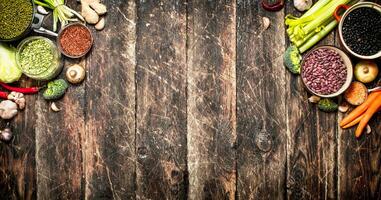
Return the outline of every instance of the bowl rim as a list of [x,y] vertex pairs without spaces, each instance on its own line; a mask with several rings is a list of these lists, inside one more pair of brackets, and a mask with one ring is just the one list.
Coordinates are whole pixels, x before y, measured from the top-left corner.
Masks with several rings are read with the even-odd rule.
[[30,0],[30,1],[32,5],[32,14],[29,25],[28,26],[21,34],[13,38],[6,39],[0,38],[0,41],[3,42],[11,42],[16,41],[23,40],[24,37],[30,33],[32,29],[32,25],[35,18],[35,16],[37,12],[37,7],[33,0]]
[[[60,52],[65,56],[71,58],[80,58],[86,55],[92,48],[94,42],[94,38],[92,33],[90,29],[84,24],[79,22],[73,22],[75,23],[70,23],[64,26],[59,32],[56,40],[57,46]],[[82,54],[74,56],[72,55],[67,54],[62,48],[61,46],[60,39],[63,32],[63,31],[72,26],[81,26],[85,28],[89,33],[91,37],[91,43],[89,48]]]
[[381,50],[377,53],[376,54],[367,56],[358,54],[350,49],[349,47],[344,40],[342,32],[343,23],[348,15],[354,10],[359,8],[368,7],[378,10],[381,14],[381,5],[378,4],[373,2],[358,2],[352,6],[347,10],[346,10],[342,16],[338,26],[339,37],[342,44],[347,51],[354,56],[361,59],[368,59],[366,60],[372,59],[376,59],[380,57],[381,57]]
[[[310,50],[304,55],[303,56],[301,63],[301,76],[302,82],[305,88],[311,93],[317,96],[325,98],[331,98],[336,97],[344,93],[349,87],[353,79],[353,64],[350,58],[344,51],[339,48],[332,45],[319,45],[321,46],[317,46]],[[345,67],[346,65],[347,71],[347,78],[345,82],[341,88],[336,92],[328,95],[320,94],[310,89],[304,81],[303,76],[303,66],[306,58],[313,52],[318,49],[323,49],[321,48],[326,48],[331,49],[335,51],[340,55],[343,60]]]
[[[47,69],[44,71],[36,74],[27,72],[24,70],[20,63],[20,54],[23,47],[28,43],[34,40],[36,40],[40,39],[45,41],[51,46],[51,50],[55,52],[54,53],[55,57],[59,60],[61,58],[61,54],[57,47],[57,45],[51,40],[50,39],[43,36],[30,36],[25,38],[18,44],[16,49],[17,49],[15,57],[17,65],[22,72],[24,74],[29,77],[33,78],[33,76],[36,76],[47,71],[49,69]],[[57,65],[59,65],[60,62],[59,61]]]

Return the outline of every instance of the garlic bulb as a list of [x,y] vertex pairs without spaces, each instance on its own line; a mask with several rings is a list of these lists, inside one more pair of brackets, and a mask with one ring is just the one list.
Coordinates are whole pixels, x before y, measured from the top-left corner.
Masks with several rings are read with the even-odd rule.
[[297,10],[301,11],[305,11],[311,8],[312,4],[313,4],[312,0],[294,0],[294,6]]

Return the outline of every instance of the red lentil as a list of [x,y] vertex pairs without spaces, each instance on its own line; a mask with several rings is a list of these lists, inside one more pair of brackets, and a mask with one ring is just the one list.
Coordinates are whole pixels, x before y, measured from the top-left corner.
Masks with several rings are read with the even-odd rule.
[[82,26],[83,25],[71,25],[63,30],[59,39],[59,42],[62,49],[64,53],[70,56],[79,56],[84,54],[91,48],[92,42],[92,37],[90,32],[87,28]]

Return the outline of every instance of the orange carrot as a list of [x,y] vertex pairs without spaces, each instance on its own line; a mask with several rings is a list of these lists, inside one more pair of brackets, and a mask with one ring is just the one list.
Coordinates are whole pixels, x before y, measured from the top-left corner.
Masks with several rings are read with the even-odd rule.
[[341,121],[339,125],[342,127],[346,125],[358,117],[365,112],[368,108],[374,101],[376,99],[380,96],[381,96],[381,91],[376,91],[378,92],[373,92],[369,95],[367,99],[364,103],[357,107],[347,116]]
[[344,129],[350,128],[351,127],[359,123],[364,116],[364,114],[361,115],[354,120],[342,127]]
[[[344,129],[350,128],[351,127],[359,123],[363,117],[364,115],[364,113],[351,122],[342,127]],[[380,107],[377,112],[381,111],[381,107]]]
[[381,106],[381,97],[379,94],[378,96],[369,107],[366,112],[365,112],[363,116],[364,116],[361,120],[355,132],[355,135],[357,138],[360,137],[364,129],[369,121],[372,117],[378,110]]

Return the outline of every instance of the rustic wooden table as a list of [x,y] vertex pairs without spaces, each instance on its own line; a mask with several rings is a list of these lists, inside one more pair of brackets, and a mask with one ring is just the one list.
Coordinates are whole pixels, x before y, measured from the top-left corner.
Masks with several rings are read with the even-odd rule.
[[[285,34],[284,18],[287,13],[297,13],[289,0],[284,10],[274,13],[264,11],[258,1],[240,0],[213,1],[141,0],[104,0],[109,9],[105,31],[95,32],[95,47],[85,60],[65,60],[65,66],[80,62],[86,66],[87,78],[83,84],[69,88],[67,95],[57,103],[63,110],[57,113],[50,112],[48,103],[39,96],[27,96],[27,109],[11,122],[16,136],[12,144],[0,144],[0,199],[217,199],[381,199],[381,133],[380,114],[372,122],[373,132],[359,139],[354,138],[353,130],[345,131],[338,128],[337,122],[344,115],[322,113],[307,101],[308,96],[299,78],[288,73],[282,65],[282,55],[289,42]],[[321,44],[339,45],[337,34],[331,33]],[[268,30],[263,29],[262,17],[267,17],[272,21]],[[24,78],[21,85],[27,86],[37,84]],[[77,2],[70,0],[70,4],[78,9]]]

